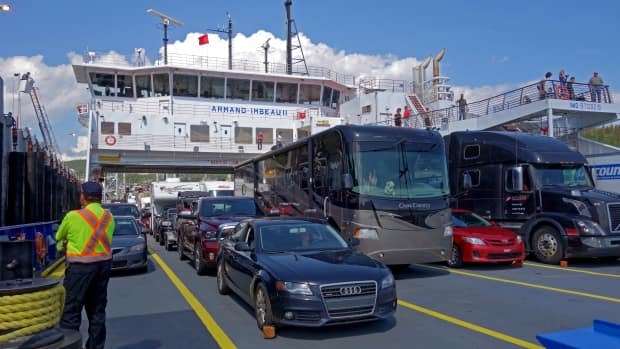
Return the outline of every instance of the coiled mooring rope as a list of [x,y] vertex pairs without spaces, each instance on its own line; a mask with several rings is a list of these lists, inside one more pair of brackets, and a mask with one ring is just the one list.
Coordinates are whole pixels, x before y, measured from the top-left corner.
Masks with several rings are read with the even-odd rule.
[[58,323],[62,314],[65,300],[65,288],[60,284],[49,289],[21,294],[0,297],[0,333],[7,332],[0,335],[0,343],[2,343],[18,338],[34,334],[42,331],[46,329],[55,327]]

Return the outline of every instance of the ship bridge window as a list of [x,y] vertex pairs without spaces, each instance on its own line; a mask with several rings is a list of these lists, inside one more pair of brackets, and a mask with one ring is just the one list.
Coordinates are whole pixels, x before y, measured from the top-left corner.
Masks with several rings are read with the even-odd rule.
[[235,127],[235,143],[244,144],[252,144],[253,142],[252,131],[253,131],[251,127]]
[[276,102],[285,103],[297,103],[297,99],[298,85],[291,83],[277,83],[276,88]]
[[115,86],[114,81],[114,74],[107,74],[91,72],[90,74],[90,78],[92,85],[92,91],[93,95],[98,96],[114,96],[114,90]]
[[169,78],[169,74],[165,73],[167,74],[153,74],[154,88],[154,96],[158,97],[163,96],[169,96],[170,94]]
[[149,97],[153,96],[151,88],[151,76],[149,75],[137,75],[136,78],[136,84],[137,96],[138,98],[145,97]]
[[321,90],[321,86],[317,85],[308,85],[300,84],[300,90],[299,103],[302,104],[316,105],[320,105]]
[[209,125],[190,125],[190,142],[203,142],[208,143],[209,141]]
[[331,106],[331,108],[337,109],[339,103],[340,91],[334,89],[332,93]]
[[200,97],[207,98],[224,98],[225,84],[225,79],[220,77],[210,77],[202,76],[201,79],[201,90]]
[[322,104],[323,106],[328,107],[329,107],[331,102],[332,88],[325,86],[323,89]]
[[269,81],[265,81],[253,80],[252,83],[252,101],[264,101],[273,102],[274,98],[274,82]]
[[235,100],[249,100],[250,80],[240,79],[236,79],[229,78],[227,81],[227,89],[226,98]]
[[188,75],[174,74],[173,77],[173,96],[193,97],[197,97],[198,83],[198,76]]
[[114,122],[101,122],[100,130],[102,135],[113,135],[114,133]]
[[122,136],[123,135],[131,135],[131,123],[121,122],[119,122],[118,125],[118,134]]
[[128,75],[117,75],[117,96],[120,97],[128,97],[132,98],[134,97],[133,88],[133,81],[132,76]]

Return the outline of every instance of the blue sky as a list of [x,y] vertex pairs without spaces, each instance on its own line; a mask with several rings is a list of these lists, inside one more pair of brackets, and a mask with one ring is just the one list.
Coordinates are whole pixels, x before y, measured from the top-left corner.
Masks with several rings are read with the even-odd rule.
[[[562,68],[579,81],[585,81],[597,70],[614,91],[620,90],[620,71],[618,67],[620,23],[617,18],[620,8],[620,2],[609,0],[590,2],[568,0],[527,2],[478,0],[474,1],[445,0],[424,2],[411,0],[375,1],[293,0],[293,15],[299,30],[315,44],[322,43],[337,52],[404,59],[414,57],[419,60],[446,47],[447,53],[443,61],[443,75],[451,76],[453,85],[472,87],[494,86],[501,90],[501,86],[511,86],[541,78],[547,70],[555,75]],[[0,59],[22,56],[31,57],[42,54],[45,66],[51,68],[69,63],[68,52],[84,53],[86,49],[130,53],[136,47],[143,47],[151,54],[159,50],[162,35],[156,18],[147,14],[145,9],[154,8],[186,23],[170,32],[171,41],[184,40],[187,34],[225,25],[227,11],[233,16],[234,32],[249,36],[262,29],[280,38],[285,38],[285,21],[284,0],[258,0],[162,1],[129,0],[85,1],[0,0],[12,4],[13,13],[0,13],[0,31],[3,35]],[[13,74],[0,66],[0,73],[6,81]],[[63,120],[59,126],[67,129],[77,126]],[[64,112],[76,119],[72,109]]]

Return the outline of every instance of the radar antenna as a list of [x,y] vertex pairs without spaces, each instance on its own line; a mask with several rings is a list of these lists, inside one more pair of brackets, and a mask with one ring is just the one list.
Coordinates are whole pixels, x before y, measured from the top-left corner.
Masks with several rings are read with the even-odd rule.
[[183,23],[169,16],[157,11],[153,9],[148,9],[146,12],[154,16],[159,17],[162,21],[164,29],[164,35],[163,39],[164,47],[164,63],[166,66],[168,62],[167,58],[168,28],[169,25],[173,25],[179,27],[183,25]]

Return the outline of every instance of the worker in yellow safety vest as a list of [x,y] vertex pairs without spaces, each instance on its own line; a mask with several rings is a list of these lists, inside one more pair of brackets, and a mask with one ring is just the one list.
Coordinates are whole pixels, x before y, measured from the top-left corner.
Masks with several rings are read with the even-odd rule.
[[101,207],[102,191],[101,185],[96,182],[86,182],[81,185],[80,202],[82,209],[69,212],[64,218],[56,234],[57,245],[61,250],[66,245],[66,256],[67,266],[63,283],[66,290],[66,296],[64,310],[59,327],[79,331],[82,309],[85,308],[89,323],[88,338],[85,348],[104,348],[106,335],[105,316],[107,301],[107,288],[111,270],[112,257],[111,244],[115,223],[111,213]]

